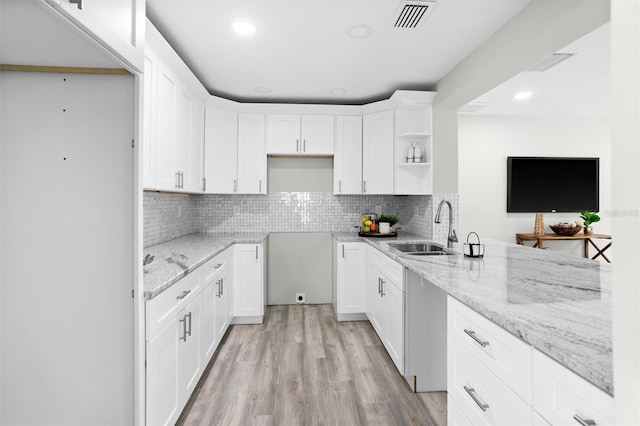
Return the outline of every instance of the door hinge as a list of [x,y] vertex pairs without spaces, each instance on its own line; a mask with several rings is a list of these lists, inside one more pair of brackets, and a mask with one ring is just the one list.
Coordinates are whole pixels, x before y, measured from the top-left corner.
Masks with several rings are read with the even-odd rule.
[[131,147],[134,148],[135,146],[135,141],[133,138],[131,141]]

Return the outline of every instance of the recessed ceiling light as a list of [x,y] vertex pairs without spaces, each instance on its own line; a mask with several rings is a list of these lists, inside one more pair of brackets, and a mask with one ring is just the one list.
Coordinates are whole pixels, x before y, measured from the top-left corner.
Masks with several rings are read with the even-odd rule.
[[331,94],[336,95],[343,95],[347,93],[347,89],[341,88],[335,88],[331,90]]
[[518,92],[514,97],[515,100],[525,100],[531,98],[532,94],[533,93],[528,91],[524,91],[522,92]]
[[238,21],[240,22],[235,22],[233,25],[233,29],[236,33],[244,35],[250,35],[254,33],[255,33],[256,29],[254,25],[248,22],[244,22]]
[[264,87],[256,87],[254,90],[255,92],[263,94],[271,93],[272,91],[272,89]]
[[362,39],[360,38],[365,38],[369,36],[373,33],[373,28],[367,25],[360,24],[349,27],[346,31],[347,36],[351,38]]

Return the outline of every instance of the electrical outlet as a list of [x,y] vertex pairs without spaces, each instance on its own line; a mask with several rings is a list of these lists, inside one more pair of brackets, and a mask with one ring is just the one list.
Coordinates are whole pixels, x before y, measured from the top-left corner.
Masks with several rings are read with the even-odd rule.
[[382,211],[381,206],[375,206],[375,212],[378,216],[382,214]]
[[305,302],[305,293],[296,293],[296,298],[295,296],[296,304],[304,304]]

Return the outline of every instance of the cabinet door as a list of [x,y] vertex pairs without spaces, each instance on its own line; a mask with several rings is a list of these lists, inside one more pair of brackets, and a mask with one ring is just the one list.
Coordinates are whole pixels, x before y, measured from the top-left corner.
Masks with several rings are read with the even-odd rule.
[[234,275],[233,279],[234,289],[234,318],[243,317],[255,317],[262,316],[264,312],[263,268],[262,264],[263,252],[262,245],[258,244],[235,244],[234,261]]
[[179,367],[178,380],[179,406],[183,407],[188,400],[196,386],[202,372],[201,349],[201,294],[196,297],[178,314],[179,334],[178,357]]
[[226,267],[223,268],[214,283],[215,291],[215,333],[217,342],[220,342],[224,335],[229,324],[229,319],[227,313],[227,308],[226,297],[224,293]]
[[353,242],[355,243],[338,243],[338,249],[337,268],[338,313],[361,313],[365,312],[366,299],[365,274],[365,248],[362,243]]
[[300,137],[300,115],[280,114],[269,114],[267,117],[267,154],[297,154],[302,153],[302,147]]
[[316,115],[303,115],[301,118],[301,137],[302,139],[300,152],[307,155],[332,155],[334,143],[334,116]]
[[216,291],[217,287],[215,283],[217,277],[217,273],[215,277],[210,282],[206,283],[201,295],[201,353],[203,368],[204,368],[214,353],[218,343],[216,335],[215,319],[216,295]]
[[190,128],[189,138],[187,141],[187,163],[185,167],[183,181],[183,190],[192,193],[203,193],[203,177],[204,133],[205,115],[204,104],[196,100],[191,103]]
[[143,71],[144,50],[145,4],[144,0],[94,0],[82,2],[82,8],[68,0],[44,0],[86,34],[100,44],[106,47],[133,70]]
[[338,116],[336,119],[336,139],[334,151],[334,194],[362,194],[362,116]]
[[401,374],[404,374],[404,293],[392,282],[383,276],[383,284],[382,286],[385,309],[385,325],[383,342],[391,358]]
[[157,143],[156,139],[157,97],[157,87],[158,59],[154,52],[147,50],[145,54],[143,81],[143,125],[142,157],[143,163],[142,169],[143,181],[143,187],[146,189],[156,189],[156,153]]
[[244,194],[266,194],[266,160],[264,126],[264,114],[239,114],[238,119],[238,156],[237,160],[238,164],[238,192]]
[[393,194],[394,186],[394,118],[393,111],[386,111],[382,112],[363,116],[363,193],[368,194]]
[[174,191],[178,189],[178,174],[177,164],[175,156],[176,151],[175,122],[176,102],[177,98],[176,79],[168,69],[160,62],[158,66],[157,97],[157,121],[156,180],[156,189]]
[[178,343],[181,330],[178,325],[178,319],[174,318],[170,323],[151,340],[147,342],[146,366],[146,417],[148,425],[163,425],[174,424],[180,414],[181,408],[178,395]]
[[385,326],[385,314],[384,316],[385,308],[382,290],[383,280],[382,275],[375,266],[371,266],[369,286],[370,290],[369,318],[371,323],[381,340],[383,339]]
[[174,156],[177,170],[180,174],[178,180],[178,191],[185,191],[184,182],[191,180],[189,169],[188,171],[190,157],[192,100],[190,95],[179,86],[177,86],[176,95],[175,120],[175,145]]
[[238,117],[237,113],[220,110],[212,107],[206,107],[205,141],[205,163],[206,193],[232,194],[238,191],[237,171]]

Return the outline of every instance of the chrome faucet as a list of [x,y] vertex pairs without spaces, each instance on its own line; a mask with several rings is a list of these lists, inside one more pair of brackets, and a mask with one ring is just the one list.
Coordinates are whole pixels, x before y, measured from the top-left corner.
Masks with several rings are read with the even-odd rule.
[[458,242],[457,236],[455,231],[452,227],[453,210],[450,202],[446,200],[442,200],[439,204],[435,218],[435,223],[441,223],[441,215],[443,204],[447,203],[449,210],[449,222],[447,242],[447,248],[453,248],[453,243]]

